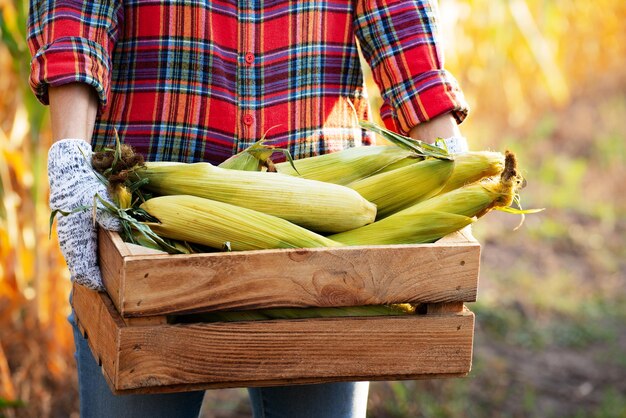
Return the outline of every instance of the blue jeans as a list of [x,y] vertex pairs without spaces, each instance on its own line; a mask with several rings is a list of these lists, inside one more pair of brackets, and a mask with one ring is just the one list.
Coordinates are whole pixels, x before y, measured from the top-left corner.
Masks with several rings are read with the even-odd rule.
[[[68,319],[73,327],[76,348],[75,357],[77,364],[81,418],[194,418],[198,416],[203,401],[204,391],[200,391],[166,394],[134,395],[114,395],[110,390],[99,367],[92,354],[87,342],[78,329],[73,312]],[[254,418],[365,418],[369,382],[351,382],[296,386],[257,388],[248,388]]]

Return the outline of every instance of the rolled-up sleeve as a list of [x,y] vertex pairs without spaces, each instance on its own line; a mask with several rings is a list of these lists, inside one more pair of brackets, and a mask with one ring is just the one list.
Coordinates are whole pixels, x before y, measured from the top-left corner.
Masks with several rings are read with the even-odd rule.
[[61,85],[74,82],[81,82],[93,86],[98,95],[101,107],[106,107],[110,90],[111,68],[111,57],[123,20],[123,9],[120,1],[114,0],[91,1],[73,0],[31,0],[28,24],[28,44],[32,55],[30,77],[30,85],[37,98],[44,104],[48,104],[48,87]]
[[467,116],[469,109],[462,92],[453,76],[445,70],[442,47],[438,39],[437,26],[437,9],[432,1],[374,0],[358,0],[355,21],[355,30],[364,56],[371,67],[374,79],[379,86],[384,103],[381,109],[381,116],[388,128],[406,134],[415,126],[442,114],[451,112],[459,124]]

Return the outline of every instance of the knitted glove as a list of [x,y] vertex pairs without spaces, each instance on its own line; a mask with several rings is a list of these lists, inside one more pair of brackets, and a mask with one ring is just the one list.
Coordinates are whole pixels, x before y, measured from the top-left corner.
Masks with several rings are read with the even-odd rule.
[[454,136],[452,137],[446,138],[443,140],[447,149],[450,154],[461,154],[465,153],[469,151],[468,146],[466,138],[459,136]]
[[[92,148],[88,143],[80,139],[64,139],[53,144],[48,153],[48,173],[50,185],[50,208],[54,210],[71,211],[81,206],[87,206],[92,207],[96,193],[105,200],[110,201],[105,185],[101,183],[93,171],[91,165]],[[60,246],[70,272],[72,281],[95,290],[104,290],[97,257],[97,226],[93,224],[93,210],[84,210],[65,216],[57,215],[57,229]],[[96,221],[105,229],[119,231],[120,226],[118,219],[99,208],[96,212]]]

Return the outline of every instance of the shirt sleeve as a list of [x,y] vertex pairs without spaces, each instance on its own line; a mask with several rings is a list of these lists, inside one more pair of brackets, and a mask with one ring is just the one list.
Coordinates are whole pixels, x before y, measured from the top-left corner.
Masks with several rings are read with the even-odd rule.
[[120,0],[101,0],[89,1],[67,0],[31,0],[28,24],[28,44],[32,57],[29,83],[34,93],[43,104],[48,104],[48,86],[56,86],[74,82],[82,82],[94,87],[98,95],[101,108],[106,106],[110,88],[111,55],[123,20],[123,8]]
[[406,134],[415,126],[442,114],[451,112],[459,124],[467,116],[469,108],[455,78],[445,70],[442,47],[438,39],[437,26],[437,9],[434,1],[378,0],[360,0],[356,2],[355,31],[364,56],[371,67],[374,79],[380,89],[384,103],[381,109],[381,117],[389,129]]

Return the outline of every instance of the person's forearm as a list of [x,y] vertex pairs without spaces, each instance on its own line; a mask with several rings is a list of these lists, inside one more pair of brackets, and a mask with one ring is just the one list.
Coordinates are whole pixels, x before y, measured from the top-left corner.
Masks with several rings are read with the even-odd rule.
[[82,83],[73,83],[55,87],[49,87],[49,97],[52,137],[53,142],[66,138],[83,139],[88,142],[90,142],[93,131],[98,108],[98,99],[93,87]]
[[458,137],[462,136],[457,123],[453,116],[450,113],[441,115],[430,120],[430,121],[421,123],[412,128],[408,135],[412,138],[433,144],[438,138],[443,138]]

